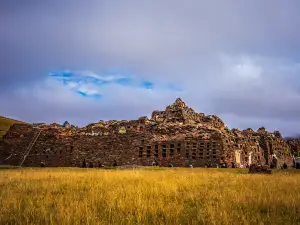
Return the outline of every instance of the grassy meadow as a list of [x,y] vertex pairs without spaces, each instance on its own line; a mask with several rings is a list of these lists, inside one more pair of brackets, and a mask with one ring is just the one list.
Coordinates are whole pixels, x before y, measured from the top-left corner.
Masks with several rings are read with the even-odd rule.
[[277,171],[271,175],[249,175],[245,169],[187,169],[181,168],[116,170],[65,168],[24,168],[22,169],[0,169],[0,224],[300,224],[300,174],[297,170]]

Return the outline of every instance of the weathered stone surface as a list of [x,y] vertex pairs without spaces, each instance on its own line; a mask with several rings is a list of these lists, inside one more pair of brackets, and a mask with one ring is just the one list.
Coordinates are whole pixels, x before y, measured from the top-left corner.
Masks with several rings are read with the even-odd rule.
[[287,140],[287,142],[291,149],[292,154],[293,153],[295,157],[299,157],[300,155],[300,139],[291,139]]
[[287,142],[290,147],[292,153],[293,163],[295,168],[300,169],[300,139],[288,139]]
[[[21,124],[13,125],[3,138],[0,163],[5,164],[19,165],[23,157],[27,155],[24,166],[40,166],[42,161],[47,166],[81,166],[85,158],[87,166],[91,165],[112,166],[116,164],[120,166],[132,165],[149,166],[156,164],[163,166],[187,166],[191,164],[195,167],[215,167],[226,164],[230,168],[233,162],[236,167],[245,167],[251,164],[258,164],[271,166],[279,168],[285,163],[290,167],[293,163],[290,146],[282,139],[280,133],[269,133],[263,127],[256,132],[251,129],[241,131],[237,129],[229,130],[219,117],[197,113],[186,105],[181,99],[177,99],[173,104],[167,107],[165,111],[153,111],[151,119],[142,116],[137,120],[125,121],[127,120],[118,121],[114,120],[95,123],[90,124],[82,128],[71,126],[64,127],[57,124],[48,125],[44,124],[35,124],[31,125]],[[32,148],[27,149],[34,136],[39,130],[41,132]]]

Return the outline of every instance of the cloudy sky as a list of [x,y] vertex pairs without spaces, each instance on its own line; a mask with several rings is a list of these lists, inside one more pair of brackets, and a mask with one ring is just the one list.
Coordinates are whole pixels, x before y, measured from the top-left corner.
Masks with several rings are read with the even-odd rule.
[[237,127],[242,129],[249,127],[256,129],[263,125],[269,130],[279,129],[284,135],[294,135],[300,132],[300,0],[253,0],[249,1],[233,0],[144,0],[110,0],[84,1],[62,0],[58,1],[18,0],[2,0],[0,6],[0,115],[14,118],[29,122],[62,122],[66,120],[80,126],[103,119],[132,119],[149,114],[156,109],[162,110],[179,96],[196,111],[208,114],[215,114],[222,118],[229,128]]

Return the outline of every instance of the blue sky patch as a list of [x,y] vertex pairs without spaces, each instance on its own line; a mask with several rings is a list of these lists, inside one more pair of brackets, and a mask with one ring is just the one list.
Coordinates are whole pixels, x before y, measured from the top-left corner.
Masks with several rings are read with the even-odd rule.
[[78,91],[77,90],[77,94],[78,94],[84,97],[87,97],[95,99],[100,99],[102,96],[99,94],[87,94],[86,92]]
[[[148,80],[141,79],[130,75],[126,72],[125,75],[118,73],[113,74],[111,73],[97,74],[91,71],[71,71],[67,70],[65,71],[53,73],[49,73],[50,78],[61,82],[67,88],[84,97],[92,97],[98,99],[102,97],[101,91],[104,85],[113,84],[122,85],[120,86],[135,88],[140,88],[148,90],[150,89],[152,90],[154,86],[154,83]],[[165,84],[167,85],[160,85],[162,89],[166,89],[176,91],[181,91],[173,85]]]
[[144,88],[148,89],[152,89],[153,87],[153,83],[149,81],[144,81],[143,84]]

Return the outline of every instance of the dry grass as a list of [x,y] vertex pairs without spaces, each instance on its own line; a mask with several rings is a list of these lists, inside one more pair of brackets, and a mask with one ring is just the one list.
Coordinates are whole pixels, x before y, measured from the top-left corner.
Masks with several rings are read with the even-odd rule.
[[83,169],[61,168],[50,169],[48,168],[0,170],[0,224],[300,224],[300,193],[299,189],[300,175],[295,169],[287,172],[278,172],[272,175],[248,175],[245,170],[223,169],[204,169],[116,170]]

